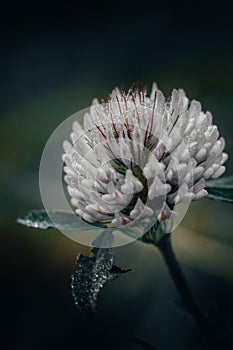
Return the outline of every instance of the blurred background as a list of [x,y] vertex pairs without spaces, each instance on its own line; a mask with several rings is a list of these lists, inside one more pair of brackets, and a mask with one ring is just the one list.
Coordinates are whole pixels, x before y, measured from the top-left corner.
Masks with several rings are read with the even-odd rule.
[[[38,173],[40,158],[45,144],[52,131],[67,117],[90,104],[93,97],[105,97],[112,88],[123,83],[128,87],[137,80],[143,80],[149,87],[154,80],[168,97],[173,87],[184,89],[190,99],[201,100],[204,109],[213,112],[215,122],[227,141],[226,149],[230,156],[227,166],[227,175],[232,174],[233,119],[232,114],[233,70],[232,14],[224,1],[217,5],[210,3],[140,1],[126,2],[119,0],[111,2],[70,1],[62,4],[10,2],[1,6],[1,77],[0,82],[1,104],[0,124],[1,162],[1,202],[0,219],[1,299],[2,333],[0,343],[2,349],[65,349],[69,347],[85,349],[141,349],[129,341],[129,336],[137,336],[147,340],[162,350],[175,349],[200,349],[200,334],[189,315],[177,306],[178,294],[169,278],[167,271],[156,249],[138,242],[115,249],[116,261],[121,267],[131,267],[133,271],[110,283],[102,290],[95,319],[91,323],[74,306],[70,289],[70,275],[74,272],[76,255],[80,252],[88,254],[88,248],[77,244],[54,230],[42,231],[26,228],[16,224],[16,217],[32,209],[42,208],[38,182]],[[194,293],[214,320],[218,319],[225,329],[223,318],[233,322],[233,220],[231,204],[204,199],[191,205],[185,218],[173,234],[174,249],[188,277]]]

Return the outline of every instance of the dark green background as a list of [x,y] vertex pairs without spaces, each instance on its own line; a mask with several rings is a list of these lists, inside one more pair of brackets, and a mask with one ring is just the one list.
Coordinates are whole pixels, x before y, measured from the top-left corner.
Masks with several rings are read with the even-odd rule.
[[[38,171],[41,153],[49,136],[59,123],[75,112],[88,106],[93,97],[105,97],[112,88],[123,83],[128,87],[135,81],[142,80],[149,86],[155,80],[167,96],[173,87],[182,87],[190,98],[201,100],[204,109],[213,112],[215,122],[227,141],[226,151],[231,155],[233,143],[233,119],[232,115],[233,75],[232,14],[227,4],[162,2],[151,1],[129,2],[117,1],[111,2],[81,3],[73,1],[67,4],[13,3],[1,5],[1,79],[0,83],[1,105],[1,170],[0,174],[1,194],[1,284],[2,300],[1,313],[4,328],[0,343],[3,349],[57,349],[76,348],[139,349],[128,341],[128,335],[137,335],[147,339],[163,350],[178,349],[199,349],[199,333],[189,316],[175,306],[174,302],[178,297],[156,249],[137,243],[116,249],[116,260],[124,267],[132,267],[133,271],[110,284],[102,291],[95,323],[90,323],[75,309],[70,292],[70,276],[75,268],[75,257],[78,252],[88,252],[87,248],[79,246],[56,231],[45,232],[21,227],[15,223],[16,216],[34,208],[42,208],[38,184]],[[174,245],[178,256],[190,280],[194,292],[212,315],[211,300],[217,302],[224,316],[232,321],[233,263],[232,205],[204,199],[192,205],[186,217],[174,234]],[[227,173],[232,174],[233,160],[230,156],[227,166]]]

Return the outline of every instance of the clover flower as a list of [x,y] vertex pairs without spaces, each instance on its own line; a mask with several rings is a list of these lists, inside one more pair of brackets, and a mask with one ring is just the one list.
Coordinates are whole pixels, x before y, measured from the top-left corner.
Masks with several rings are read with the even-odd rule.
[[227,154],[223,152],[225,144],[224,138],[220,137],[217,126],[213,125],[211,112],[202,112],[201,103],[195,100],[190,102],[182,89],[174,90],[167,100],[154,82],[149,96],[144,84],[136,83],[126,92],[124,87],[114,89],[105,102],[94,99],[88,113],[84,114],[82,127],[76,120],[73,124],[73,129],[70,136],[71,142],[65,141],[63,145],[65,153],[63,155],[65,180],[72,205],[78,215],[88,222],[105,222],[110,223],[114,226],[136,225],[142,218],[149,217],[158,222],[168,219],[175,214],[174,208],[176,204],[197,200],[207,195],[205,188],[205,180],[211,178],[217,178],[222,175],[225,170],[224,163],[227,159]]

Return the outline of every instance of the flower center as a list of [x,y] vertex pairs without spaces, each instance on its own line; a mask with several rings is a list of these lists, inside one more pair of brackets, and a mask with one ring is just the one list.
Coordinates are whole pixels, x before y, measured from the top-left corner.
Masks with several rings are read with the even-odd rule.
[[[131,169],[134,176],[142,183],[143,187],[141,191],[133,194],[133,196],[131,200],[126,207],[121,210],[120,212],[125,215],[129,216],[130,213],[134,208],[136,204],[138,199],[140,198],[144,205],[145,204],[146,204],[148,196],[148,183],[146,178],[143,174],[143,171],[141,167],[137,164],[131,161],[130,168]],[[128,168],[122,159],[113,159],[112,162],[115,169],[118,173],[125,175]]]

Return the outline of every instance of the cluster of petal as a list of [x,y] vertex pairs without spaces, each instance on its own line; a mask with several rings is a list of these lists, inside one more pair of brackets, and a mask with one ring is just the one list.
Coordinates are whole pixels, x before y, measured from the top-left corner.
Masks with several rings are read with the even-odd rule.
[[217,126],[213,125],[211,112],[204,113],[199,102],[194,100],[190,102],[182,89],[172,91],[172,95],[167,100],[154,82],[149,96],[144,85],[136,84],[127,92],[123,89],[115,88],[107,100],[100,103],[95,99],[88,112],[84,115],[82,127],[78,122],[74,122],[71,136],[71,142],[65,141],[63,146],[65,151],[63,155],[65,178],[72,205],[76,208],[76,213],[88,222],[110,222],[115,226],[119,226],[138,222],[142,218],[151,216],[159,221],[167,219],[174,214],[173,208],[176,204],[199,199],[207,195],[205,188],[205,179],[220,177],[225,170],[224,163],[227,159],[227,154],[223,152],[225,144],[224,138],[220,137]]

